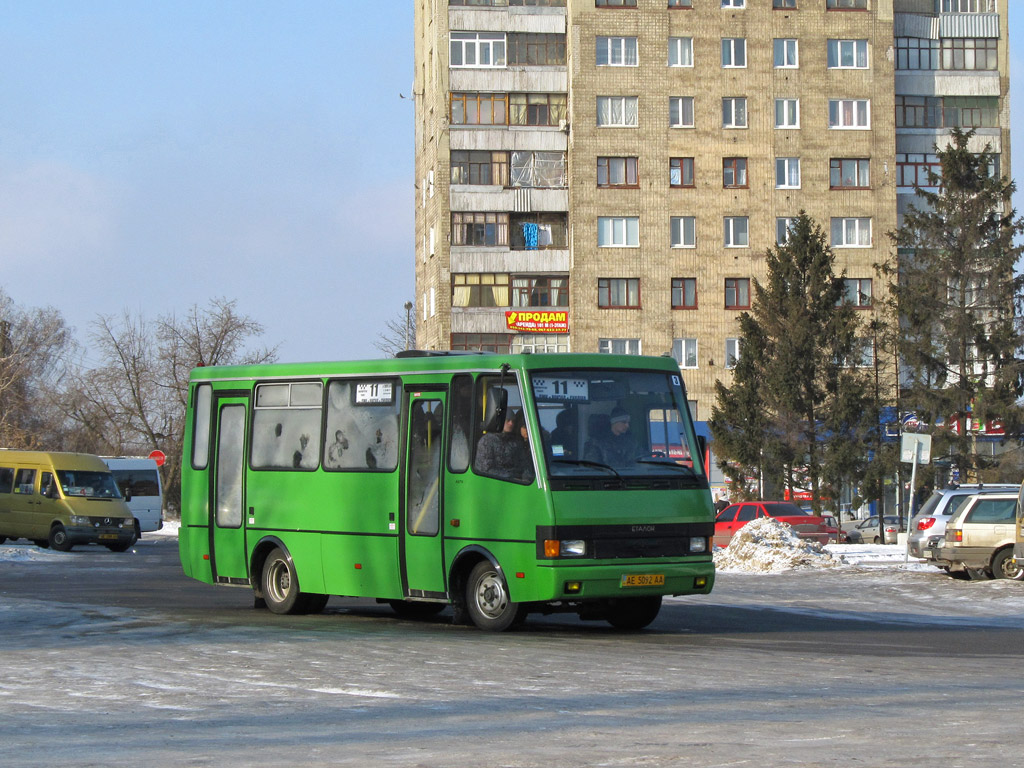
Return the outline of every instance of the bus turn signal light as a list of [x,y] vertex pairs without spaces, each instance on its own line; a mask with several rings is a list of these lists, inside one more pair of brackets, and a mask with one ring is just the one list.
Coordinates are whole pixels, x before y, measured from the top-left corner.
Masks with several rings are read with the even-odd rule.
[[560,542],[557,540],[544,540],[544,551],[545,557],[554,558],[559,555],[560,547]]

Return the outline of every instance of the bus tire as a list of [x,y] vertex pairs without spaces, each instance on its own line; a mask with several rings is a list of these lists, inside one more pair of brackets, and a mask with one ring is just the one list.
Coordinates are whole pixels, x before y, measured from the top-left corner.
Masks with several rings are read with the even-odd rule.
[[48,541],[49,546],[55,550],[63,552],[71,551],[73,546],[63,525],[56,523],[50,530]]
[[662,600],[661,595],[619,599],[615,600],[608,609],[607,621],[615,628],[626,630],[638,630],[644,628],[654,621],[660,611]]
[[297,612],[309,614],[317,614],[322,612],[328,602],[330,595],[311,593],[302,593],[299,600],[299,607]]
[[477,628],[487,631],[505,631],[521,621],[525,616],[522,606],[510,601],[507,585],[502,575],[490,561],[484,560],[475,565],[469,575],[466,588],[466,608],[469,618]]
[[291,560],[281,548],[275,548],[269,554],[263,564],[261,576],[262,595],[269,610],[276,614],[282,615],[302,612],[298,579]]

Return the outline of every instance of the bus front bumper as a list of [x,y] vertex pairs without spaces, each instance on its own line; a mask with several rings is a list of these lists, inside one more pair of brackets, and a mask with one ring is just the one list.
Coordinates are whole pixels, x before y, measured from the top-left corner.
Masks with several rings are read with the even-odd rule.
[[589,564],[560,561],[545,562],[538,570],[538,578],[547,582],[540,586],[540,592],[550,596],[545,599],[560,600],[619,598],[632,596],[706,594],[711,592],[714,582],[715,572],[712,559],[703,560],[644,562],[634,561],[610,564]]

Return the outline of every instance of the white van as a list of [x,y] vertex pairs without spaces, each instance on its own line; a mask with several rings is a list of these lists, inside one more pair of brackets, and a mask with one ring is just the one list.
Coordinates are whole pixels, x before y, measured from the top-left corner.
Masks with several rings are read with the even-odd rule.
[[162,529],[162,485],[159,471],[156,461],[150,458],[130,457],[101,457],[111,471],[118,486],[137,522],[139,534]]

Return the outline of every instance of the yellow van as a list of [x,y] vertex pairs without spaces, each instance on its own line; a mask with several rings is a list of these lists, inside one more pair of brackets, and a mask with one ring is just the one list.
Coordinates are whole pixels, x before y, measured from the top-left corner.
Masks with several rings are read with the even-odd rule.
[[33,451],[0,450],[0,544],[7,539],[27,538],[41,547],[67,551],[77,544],[98,543],[113,551],[125,551],[135,542],[134,519],[118,489],[111,472],[99,457],[85,454]]

